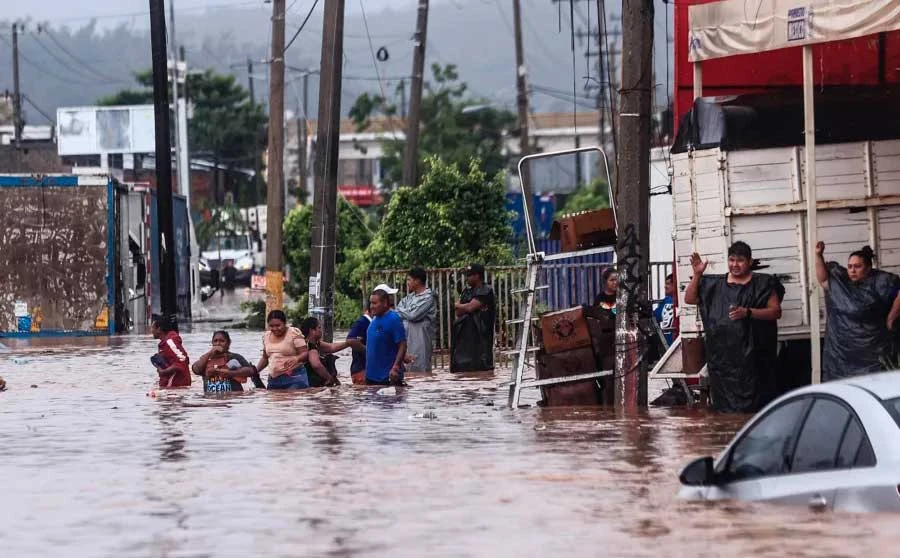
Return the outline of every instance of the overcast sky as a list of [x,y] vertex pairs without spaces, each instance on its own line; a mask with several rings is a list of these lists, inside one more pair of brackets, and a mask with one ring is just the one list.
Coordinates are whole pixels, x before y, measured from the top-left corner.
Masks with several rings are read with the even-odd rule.
[[[30,18],[35,21],[48,21],[53,24],[79,27],[94,18],[98,18],[98,23],[114,25],[123,21],[137,20],[135,24],[140,25],[138,14],[148,13],[149,0],[54,0],[22,1],[4,0],[2,14],[3,19]],[[225,6],[237,6],[251,8],[258,5],[261,10],[271,10],[271,4],[264,4],[263,0],[175,0],[176,18],[178,13],[193,14],[201,13],[205,10]],[[375,11],[388,7],[398,7],[412,4],[416,0],[364,0],[367,11]],[[315,0],[287,0],[287,5],[292,6],[291,13],[305,13]],[[345,5],[348,14],[356,13],[359,9],[359,1],[348,0]],[[168,14],[170,0],[166,0],[165,5]]]

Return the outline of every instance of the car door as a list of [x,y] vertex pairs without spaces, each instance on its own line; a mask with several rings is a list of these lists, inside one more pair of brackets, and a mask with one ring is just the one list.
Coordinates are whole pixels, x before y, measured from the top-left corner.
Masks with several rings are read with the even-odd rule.
[[855,451],[859,446],[858,430],[854,427],[855,415],[847,404],[832,396],[816,395],[801,427],[798,438],[788,461],[788,471],[773,482],[762,499],[785,504],[807,506],[816,510],[832,509],[837,488],[848,473],[844,467],[838,467],[839,456],[843,459],[848,450],[841,447],[847,431],[856,441]]
[[706,489],[705,497],[710,500],[729,499],[752,500],[764,500],[776,493],[774,486],[779,476],[788,471],[790,455],[795,445],[797,434],[812,400],[811,396],[803,395],[784,401],[757,418],[731,447],[726,455],[717,465],[717,472],[724,482]]

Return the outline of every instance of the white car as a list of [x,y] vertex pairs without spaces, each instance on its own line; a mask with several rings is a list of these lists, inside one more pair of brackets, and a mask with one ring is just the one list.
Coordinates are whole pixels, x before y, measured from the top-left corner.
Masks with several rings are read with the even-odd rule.
[[900,371],[865,376],[801,388],[780,397],[754,416],[737,434],[718,458],[704,457],[692,462],[682,470],[680,497],[698,500],[737,499],[809,506],[814,509],[860,512],[879,511],[900,511]]

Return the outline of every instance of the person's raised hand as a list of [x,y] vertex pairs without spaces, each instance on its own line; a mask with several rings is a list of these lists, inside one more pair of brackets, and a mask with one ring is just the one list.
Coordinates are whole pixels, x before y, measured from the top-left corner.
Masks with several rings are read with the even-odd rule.
[[825,243],[822,241],[818,241],[816,245],[816,255],[819,256],[823,256],[825,249]]
[[707,268],[709,262],[702,260],[698,253],[694,252],[690,258],[690,263],[694,274],[698,276],[703,275]]

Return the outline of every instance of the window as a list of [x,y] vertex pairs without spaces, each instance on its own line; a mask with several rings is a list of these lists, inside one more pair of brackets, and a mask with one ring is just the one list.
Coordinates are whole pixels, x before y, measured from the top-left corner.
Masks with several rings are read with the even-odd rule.
[[791,400],[771,411],[751,427],[735,445],[731,453],[726,473],[730,481],[745,480],[763,476],[783,474],[789,472],[789,459],[798,427],[811,400],[807,397]]
[[865,437],[862,427],[854,417],[848,425],[843,437],[837,459],[836,468],[849,468],[854,466],[862,443]]
[[826,398],[818,398],[814,402],[801,431],[791,465],[791,472],[800,473],[834,469],[841,439],[851,415],[848,408],[835,400]]
[[894,419],[899,428],[900,426],[900,398],[896,398],[891,400],[885,401],[884,404],[888,411]]

